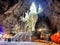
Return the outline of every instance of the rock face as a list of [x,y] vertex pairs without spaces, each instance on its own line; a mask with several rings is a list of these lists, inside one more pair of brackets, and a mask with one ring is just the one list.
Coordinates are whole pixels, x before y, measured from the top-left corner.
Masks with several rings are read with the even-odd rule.
[[52,27],[51,25],[52,28],[57,28],[57,31],[60,31],[60,27],[59,29],[60,25],[60,1],[58,0],[49,0],[47,4],[47,7],[44,13],[48,16],[51,22]]
[[53,22],[56,24],[58,32],[59,30],[60,32],[60,1],[59,0],[55,0],[54,3],[54,9],[53,16],[55,21]]
[[[24,22],[22,22],[21,17],[24,17],[25,15],[25,11],[26,13],[28,9],[29,10],[31,3],[31,1],[27,0],[18,0],[20,1],[16,0],[12,0],[14,1],[8,0],[4,0],[6,1],[0,0],[1,4],[0,2],[0,24],[2,24],[6,29],[6,30],[10,31],[8,30],[13,30],[13,29],[16,24],[21,26],[20,27],[23,31],[24,26]],[[58,31],[60,30],[59,26],[60,28],[60,4],[59,0],[53,0],[55,1],[51,0],[48,1],[49,0],[47,0],[47,5],[48,6],[44,8],[46,8],[44,12],[49,18],[51,22],[52,27],[55,28],[56,27]]]
[[0,14],[3,14],[5,12],[12,6],[18,2],[18,0],[0,0]]
[[[43,15],[46,14],[47,17],[48,17],[51,23],[51,25],[50,25],[50,29],[53,35],[53,33],[56,33],[57,31],[60,31],[60,28],[59,27],[60,27],[60,20],[59,20],[60,18],[59,15],[60,15],[60,9],[59,9],[60,4],[58,0],[54,0],[54,1],[53,0],[50,0],[49,1],[47,0],[47,3],[46,6],[44,6],[45,8],[43,14],[40,14],[40,15]],[[39,19],[39,21],[37,21],[37,23],[40,23],[40,24],[38,24],[36,25],[36,28],[40,28],[41,29],[40,26],[41,25],[41,22],[42,22],[41,19],[39,19],[39,18],[41,18],[41,16],[38,18]],[[40,32],[39,31],[36,31],[36,33],[35,34],[39,35],[37,37],[40,38],[40,35],[42,35],[40,32],[44,32],[40,30]],[[51,34],[50,32],[47,31],[46,29],[47,33],[46,32],[42,34],[45,35],[43,38],[45,39],[45,37],[47,38],[49,35],[46,36],[45,34],[50,33]],[[46,21],[48,25],[48,23],[50,24],[49,21]],[[45,16],[42,19],[46,20],[44,18]],[[45,27],[44,25],[43,27]],[[39,25],[37,26],[37,25]],[[46,19],[47,20],[47,19]],[[40,21],[41,21],[41,22]],[[45,21],[44,22],[45,22]],[[43,24],[42,24],[43,25]],[[42,27],[42,26],[41,26]],[[49,26],[48,26],[49,27]],[[49,29],[48,29],[49,30]],[[38,33],[37,33],[38,32]],[[50,36],[51,36],[51,35]]]
[[60,31],[60,27],[59,29],[60,25],[60,10],[59,6],[60,8],[60,4],[59,0],[54,0],[52,4],[53,5],[53,9],[52,18],[51,22],[52,20],[53,25],[57,27],[57,31]]
[[[18,1],[18,0],[6,0],[5,2],[1,0],[1,2],[4,2],[4,3],[2,3],[4,6],[3,7],[7,5],[7,8],[5,7],[5,8],[3,8],[3,10],[1,10],[0,14],[1,16],[0,16],[0,24],[2,24],[5,29],[6,30],[10,33],[11,32],[15,31],[16,32],[15,30],[18,30],[18,29],[14,29],[15,25],[20,25],[19,27],[21,27],[22,30],[24,29],[24,22],[21,20],[21,17],[24,17],[25,15],[24,13],[28,10],[29,10],[29,7],[31,3],[27,3],[30,2],[28,0],[20,0]],[[5,12],[4,12],[4,9],[6,8]],[[7,3],[6,5],[3,4]],[[2,7],[0,6],[1,8],[0,9],[1,9]],[[0,5],[2,5],[0,4]],[[3,13],[2,12],[3,12]],[[3,19],[4,18],[4,19]]]

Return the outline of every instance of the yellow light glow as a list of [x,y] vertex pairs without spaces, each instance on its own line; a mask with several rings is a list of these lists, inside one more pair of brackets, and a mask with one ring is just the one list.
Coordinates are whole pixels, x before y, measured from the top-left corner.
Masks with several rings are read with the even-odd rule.
[[41,29],[38,30],[39,32],[43,30]]
[[6,34],[2,37],[5,38],[12,38],[12,35],[10,34]]
[[38,31],[44,31],[48,29],[45,28],[42,28],[38,29]]

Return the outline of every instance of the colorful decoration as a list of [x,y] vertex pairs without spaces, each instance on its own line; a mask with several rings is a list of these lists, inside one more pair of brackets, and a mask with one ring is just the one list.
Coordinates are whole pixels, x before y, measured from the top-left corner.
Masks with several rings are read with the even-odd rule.
[[54,34],[51,36],[52,41],[58,44],[60,44],[60,32],[58,32]]

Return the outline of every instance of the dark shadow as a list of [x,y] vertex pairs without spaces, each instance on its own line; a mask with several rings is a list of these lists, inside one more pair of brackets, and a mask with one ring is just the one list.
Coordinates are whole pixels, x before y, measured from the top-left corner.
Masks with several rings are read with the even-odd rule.
[[18,3],[18,0],[0,0],[0,13],[1,15],[5,12],[11,7],[17,3]]
[[[50,33],[49,40],[50,42],[51,40],[51,38],[50,38],[52,34],[53,34],[57,32],[57,27],[56,26],[52,27],[50,19],[48,18],[49,17],[44,14],[38,14],[38,19],[35,25],[35,33],[34,34],[38,37],[36,38],[40,39],[40,34],[37,29],[38,29],[42,26],[42,22],[44,22],[44,24],[46,24],[49,29],[49,30],[46,32]],[[50,32],[48,32],[48,31],[49,31]]]

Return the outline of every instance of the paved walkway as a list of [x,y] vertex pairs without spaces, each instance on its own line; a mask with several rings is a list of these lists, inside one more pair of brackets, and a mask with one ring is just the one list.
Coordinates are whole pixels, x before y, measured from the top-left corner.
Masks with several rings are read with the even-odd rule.
[[31,42],[0,42],[0,45],[60,45],[60,44],[54,44],[56,43],[51,44],[47,43],[43,43]]
[[41,44],[40,44],[32,42],[0,42],[0,45],[43,45]]

